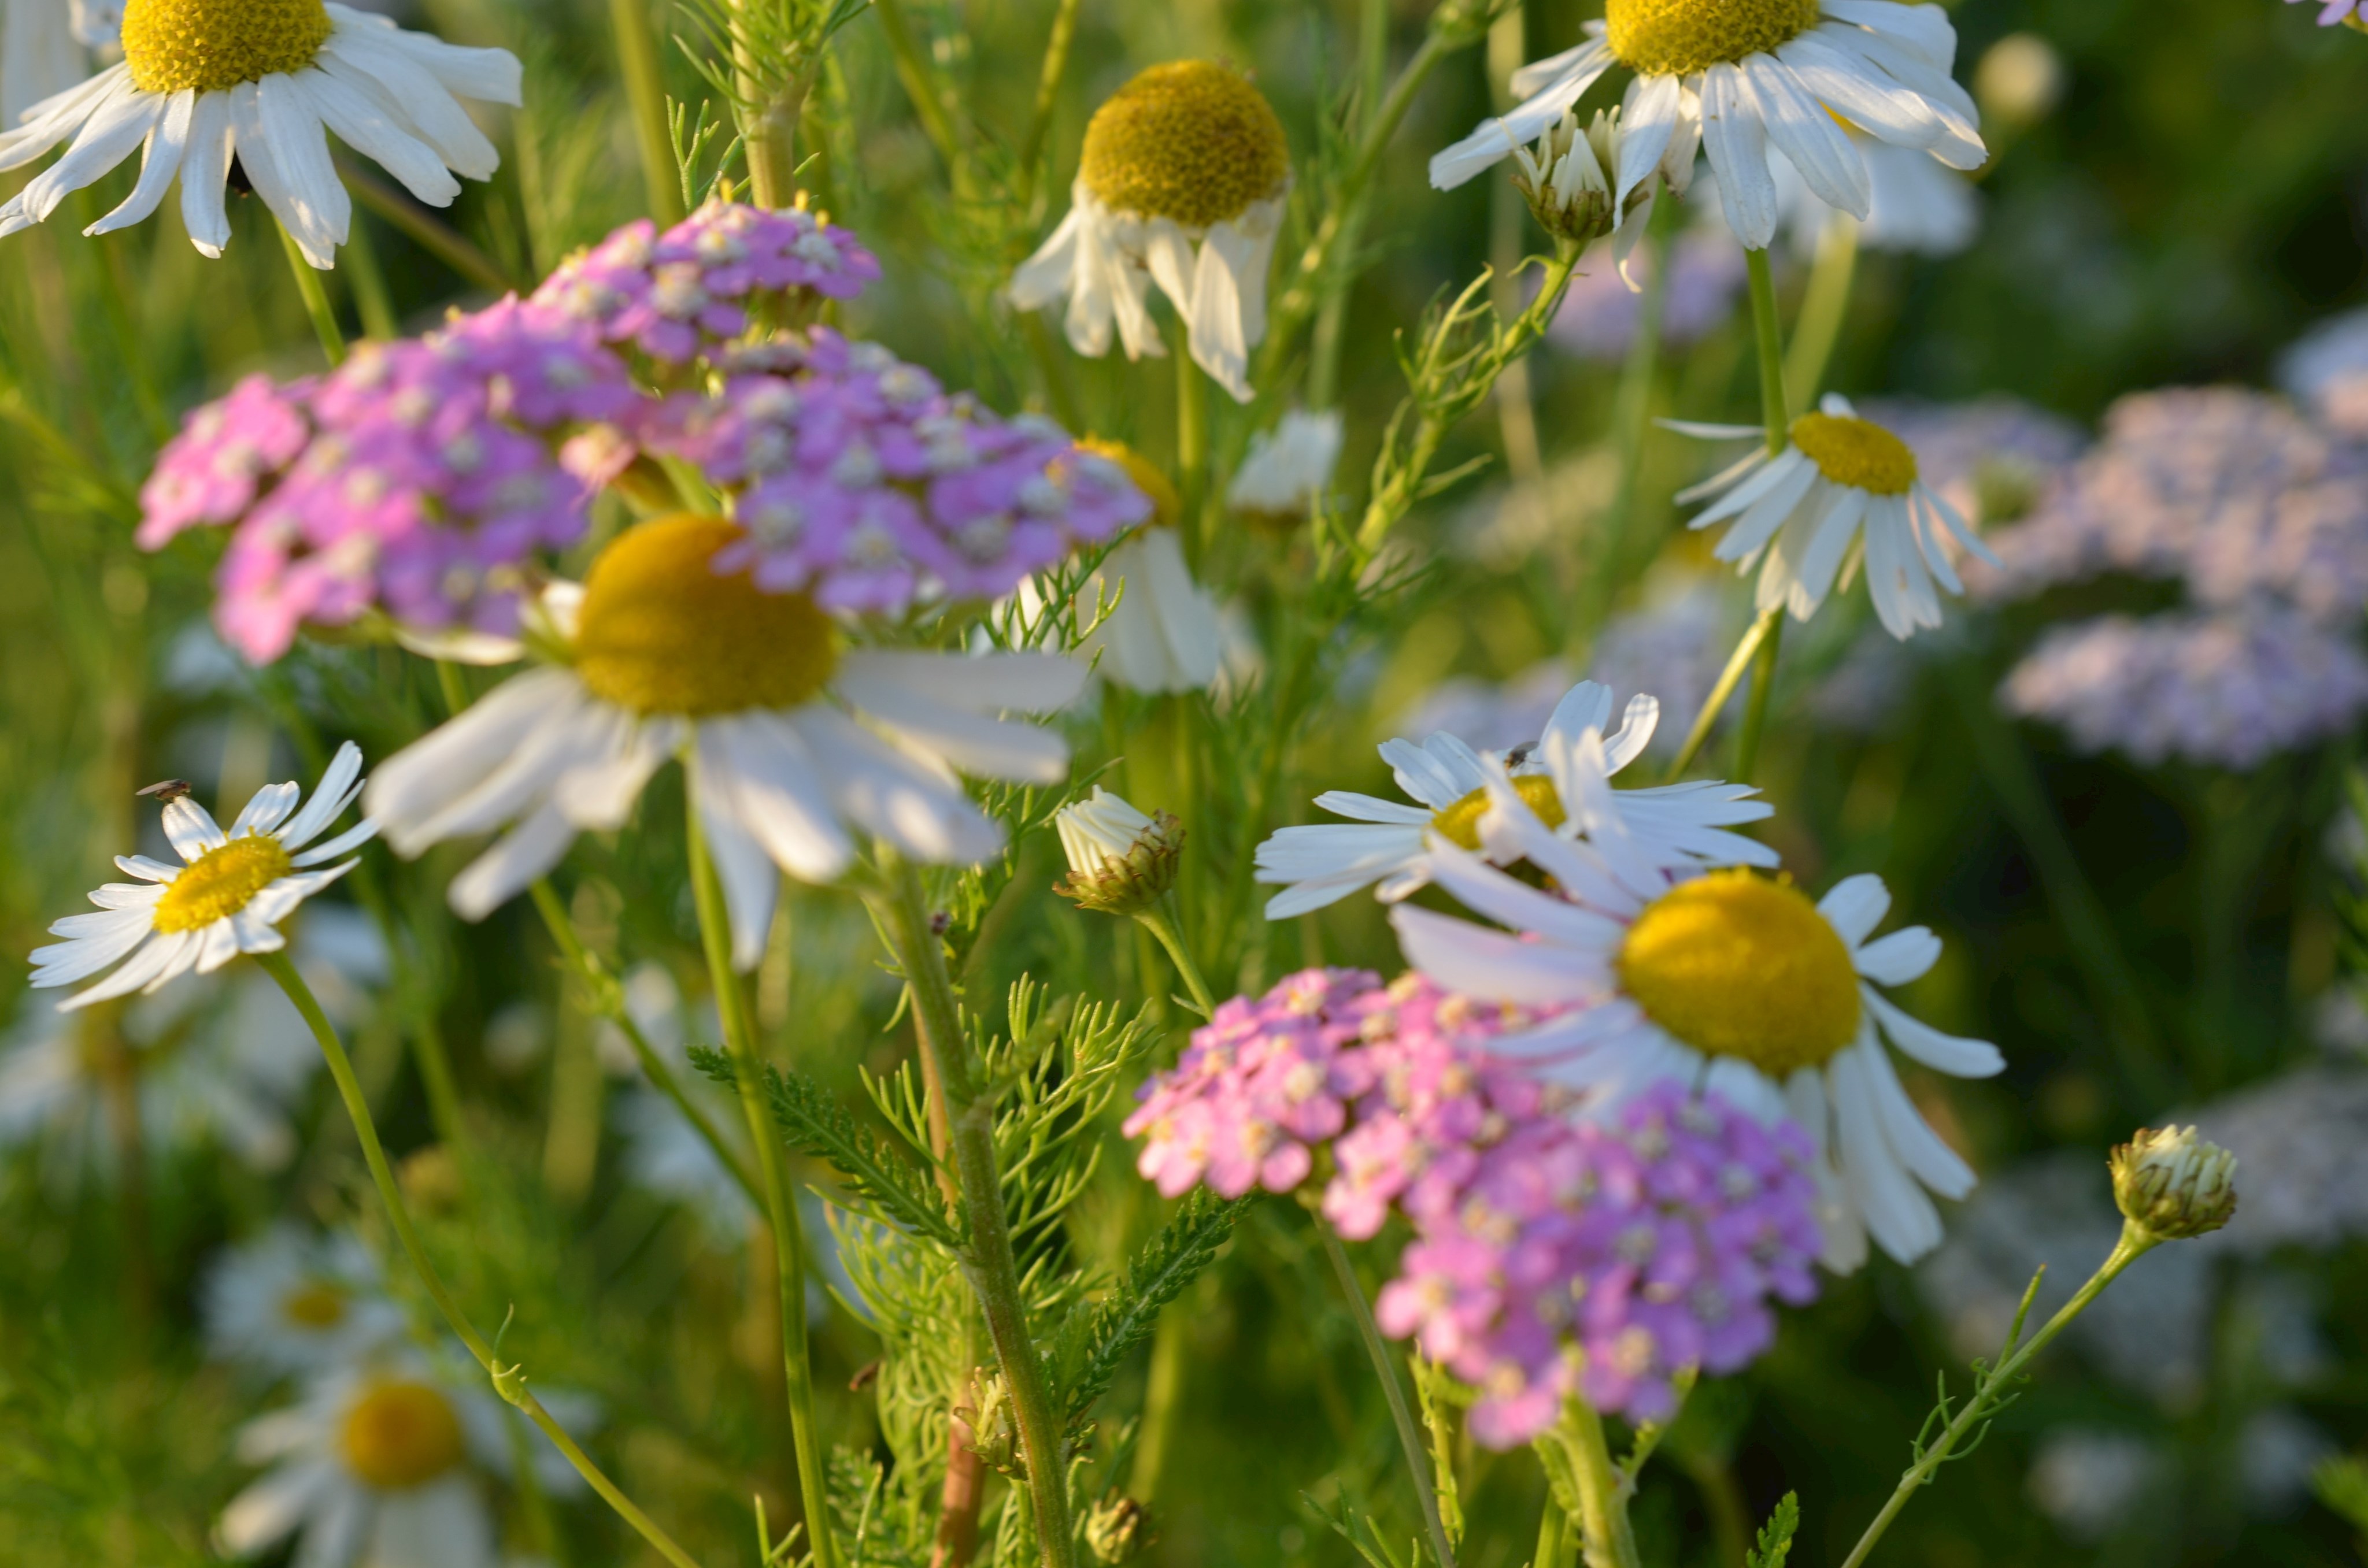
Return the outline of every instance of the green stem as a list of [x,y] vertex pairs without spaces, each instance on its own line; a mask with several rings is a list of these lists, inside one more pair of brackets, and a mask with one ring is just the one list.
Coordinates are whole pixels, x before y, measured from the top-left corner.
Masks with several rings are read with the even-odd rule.
[[1034,100],[1014,169],[1013,204],[1024,211],[1033,203],[1038,175],[1060,86],[1065,72],[1074,39],[1081,0],[1059,0],[1048,38]]
[[303,304],[331,368],[342,365],[347,357],[347,344],[328,298],[323,275],[306,260],[295,238],[275,216],[274,222]]
[[1311,1210],[1310,1215],[1348,1301],[1360,1335],[1384,1392],[1404,1458],[1412,1480],[1439,1568],[1455,1568],[1455,1559],[1446,1533],[1427,1455],[1391,1353],[1337,1231],[1320,1212]]
[[1774,684],[1784,623],[1782,605],[1770,613],[1767,632],[1760,642],[1755,665],[1752,687],[1737,742],[1733,780],[1743,784],[1751,781]]
[[1640,1568],[1640,1561],[1628,1517],[1618,1470],[1612,1460],[1600,1415],[1582,1398],[1574,1396],[1566,1403],[1557,1433],[1570,1460],[1580,1502],[1581,1549],[1586,1568]]
[[1563,1537],[1564,1513],[1549,1484],[1543,1503],[1537,1540],[1531,1568],[1561,1568],[1565,1556]]
[[1171,322],[1168,334],[1170,352],[1177,368],[1177,462],[1180,505],[1178,528],[1189,562],[1195,564],[1202,543],[1201,523],[1207,486],[1209,420],[1205,376],[1190,353],[1189,332],[1179,317]]
[[611,0],[610,10],[620,74],[625,84],[651,217],[663,228],[680,221],[684,214],[683,199],[667,122],[661,56],[650,13],[649,0]]
[[800,1217],[784,1170],[780,1137],[771,1123],[754,1023],[742,983],[732,965],[730,924],[717,871],[707,850],[695,784],[687,790],[686,834],[694,901],[726,1047],[736,1069],[741,1099],[758,1161],[762,1194],[774,1250],[786,1386],[796,1468],[815,1568],[837,1568],[839,1554],[829,1523],[829,1502],[814,1404],[805,1312],[804,1246]]
[[[1306,386],[1306,401],[1311,409],[1329,408],[1337,400],[1350,290],[1345,282],[1325,294],[1314,325],[1311,360]],[[1387,87],[1390,0],[1360,0],[1359,23],[1360,85],[1358,102],[1360,121],[1379,108]],[[1362,201],[1342,220],[1337,244],[1342,252],[1354,254],[1367,216]]]
[[1784,385],[1790,406],[1805,410],[1814,406],[1848,312],[1860,241],[1860,225],[1855,219],[1838,211],[1831,214],[1820,233],[1814,261],[1784,365]]
[[589,1485],[674,1568],[700,1568],[700,1564],[618,1488],[552,1417],[529,1388],[522,1367],[497,1363],[493,1346],[479,1334],[445,1285],[420,1241],[381,1145],[368,1104],[347,1054],[320,1005],[284,951],[254,955],[258,964],[282,987],[314,1035],[361,1145],[370,1176],[400,1243],[430,1297],[450,1327],[489,1376],[504,1399],[532,1420]]
[[358,216],[351,223],[344,257],[365,335],[385,343],[401,335],[400,326],[385,275],[366,221]]
[[1196,1006],[1204,1018],[1212,1016],[1216,1006],[1213,994],[1185,943],[1175,917],[1172,895],[1164,895],[1159,902],[1133,915],[1136,921],[1157,939],[1176,966]]
[[336,156],[338,176],[359,201],[474,285],[501,295],[522,286],[479,247],[347,155]]
[[1745,631],[1710,694],[1679,753],[1665,774],[1664,783],[1675,782],[1685,773],[1703,746],[1724,710],[1763,641],[1770,637],[1783,613],[1782,605],[1758,615]]
[[993,1101],[976,1079],[951,983],[916,869],[884,844],[878,852],[887,885],[874,904],[912,996],[918,1041],[936,1088],[943,1097],[948,1133],[970,1230],[964,1267],[983,1308],[1013,1409],[1045,1568],[1076,1568],[1076,1549],[1067,1499],[1062,1431],[1030,1326],[1003,1199],[995,1139]]
[[1782,452],[1787,443],[1789,429],[1781,325],[1767,251],[1747,250],[1746,256],[1759,367],[1767,448],[1771,456]]
[[967,162],[953,119],[937,88],[935,72],[919,49],[899,0],[873,0],[872,8],[878,15],[890,45],[894,65],[923,130],[947,166],[953,187],[959,194],[967,186]]
[[583,983],[596,1012],[621,1032],[649,1080],[684,1116],[755,1209],[765,1210],[766,1199],[737,1150],[734,1149],[704,1108],[691,1099],[625,1005],[622,991],[600,960],[586,948],[564,903],[547,880],[537,880],[529,892],[550,935]]
[[1624,359],[1613,406],[1613,442],[1621,462],[1619,484],[1601,527],[1601,542],[1593,567],[1582,581],[1578,610],[1568,639],[1575,651],[1590,643],[1624,582],[1642,487],[1645,445],[1650,435],[1654,384],[1657,375],[1669,267],[1669,231],[1675,202],[1659,203],[1646,240],[1652,267],[1640,301],[1638,322]]
[[[779,73],[779,62],[761,61],[756,41],[735,23],[734,37],[736,89],[743,102],[739,108],[744,153],[753,204],[773,210],[788,206],[794,196],[795,131],[814,81],[814,65],[779,75],[778,84],[766,79]],[[734,11],[746,11],[752,0],[730,0]]]
[[1173,1302],[1163,1311],[1155,1330],[1142,1415],[1127,1489],[1129,1494],[1146,1506],[1156,1501],[1180,1407],[1190,1346],[1190,1313],[1183,1302]]
[[2104,1263],[2031,1340],[2004,1357],[1998,1365],[1982,1375],[1975,1394],[1902,1476],[1896,1488],[1842,1564],[1842,1568],[1859,1568],[1914,1493],[1931,1481],[1960,1442],[1990,1414],[2025,1365],[2073,1321],[2124,1268],[2159,1243],[2126,1222],[2121,1237]]

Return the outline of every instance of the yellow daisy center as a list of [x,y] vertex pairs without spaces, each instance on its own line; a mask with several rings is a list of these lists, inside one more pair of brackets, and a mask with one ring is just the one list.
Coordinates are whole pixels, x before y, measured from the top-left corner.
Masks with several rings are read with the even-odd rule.
[[594,695],[630,711],[692,716],[802,706],[821,692],[837,665],[839,646],[832,621],[805,593],[764,593],[746,572],[721,574],[711,564],[717,552],[743,537],[736,526],[720,517],[685,514],[646,522],[621,534],[604,550],[588,573],[575,645],[575,670]]
[[1201,228],[1237,217],[1254,203],[1278,194],[1289,176],[1289,152],[1281,124],[1268,102],[1247,79],[1228,66],[1206,61],[1181,61],[1152,67],[1134,77],[1099,109],[1087,128],[1080,174],[1087,188],[1102,204],[1117,211],[1169,219],[1188,228]]
[[133,85],[143,92],[167,95],[192,89],[202,92],[226,89],[275,74],[292,74],[311,64],[333,28],[321,0],[130,0],[122,17],[120,36],[124,57]]
[[1687,75],[1721,62],[1739,62],[1752,53],[1770,51],[1816,25],[1821,15],[1820,0],[1607,0],[1607,40],[1617,60],[1637,73],[1649,75]]
[[1816,465],[1823,476],[1833,483],[1877,494],[1905,494],[1918,479],[1918,466],[1912,450],[1894,434],[1876,424],[1855,417],[1813,413],[1797,417],[1790,426],[1790,440]]
[[342,1288],[329,1281],[310,1279],[290,1292],[281,1301],[281,1312],[287,1320],[307,1329],[326,1330],[339,1326],[347,1313],[347,1294]]
[[1622,984],[1651,1018],[1680,1040],[1707,1053],[1742,1058],[1775,1078],[1825,1062],[1857,1038],[1861,1005],[1855,971],[1841,937],[1804,895],[1792,884],[1739,869],[1714,872],[1679,885],[1647,906],[1633,925],[1614,962]]
[[436,1389],[415,1381],[389,1381],[370,1385],[345,1414],[336,1439],[346,1464],[366,1483],[380,1490],[403,1490],[421,1485],[460,1464],[465,1451],[460,1421],[449,1399]]
[[1150,521],[1154,526],[1175,528],[1181,512],[1181,497],[1165,474],[1131,446],[1094,436],[1077,439],[1076,446],[1119,465],[1130,480],[1151,502],[1154,509]]
[[155,931],[176,933],[199,929],[242,911],[263,888],[294,871],[291,857],[278,838],[266,835],[247,835],[230,840],[185,868],[159,898],[153,919]]
[[[1490,807],[1486,788],[1474,791],[1434,815],[1431,825],[1438,833],[1466,850],[1475,852],[1480,848],[1479,824]],[[1547,827],[1559,827],[1567,818],[1551,778],[1539,773],[1516,776],[1512,783],[1522,800]]]

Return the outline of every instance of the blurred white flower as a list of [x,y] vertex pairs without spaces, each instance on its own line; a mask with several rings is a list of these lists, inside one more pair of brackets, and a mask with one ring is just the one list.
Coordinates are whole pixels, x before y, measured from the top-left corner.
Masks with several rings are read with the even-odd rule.
[[2045,1433],[2035,1450],[2027,1483],[2032,1498],[2068,1538],[2080,1542],[2097,1542],[2112,1535],[2134,1514],[2148,1492],[2169,1475],[2168,1460],[2157,1444],[2136,1433],[2064,1427]]
[[272,1374],[320,1371],[356,1361],[400,1339],[407,1327],[402,1310],[384,1295],[376,1261],[359,1238],[345,1231],[315,1235],[284,1221],[220,1255],[207,1271],[200,1292],[201,1315],[210,1354]]
[[1343,421],[1338,410],[1310,411],[1294,409],[1285,412],[1274,428],[1253,437],[1247,454],[1227,488],[1227,506],[1236,513],[1280,528],[1301,523],[1328,489],[1343,441]]
[[0,127],[13,127],[32,106],[74,85],[90,74],[92,50],[116,45],[123,7],[110,0],[0,0]]
[[1782,222],[1793,248],[1804,255],[1814,251],[1828,223],[1857,222],[1857,243],[1862,249],[1943,256],[1958,254],[1972,244],[1979,230],[1980,196],[1967,176],[1918,152],[1889,145],[1852,131],[1850,137],[1864,157],[1869,179],[1869,210],[1861,221],[1827,204],[1788,164],[1776,171]]

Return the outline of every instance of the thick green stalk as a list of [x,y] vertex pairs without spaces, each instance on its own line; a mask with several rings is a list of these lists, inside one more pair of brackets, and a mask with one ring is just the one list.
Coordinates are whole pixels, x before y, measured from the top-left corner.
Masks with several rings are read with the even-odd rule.
[[1311,1210],[1311,1217],[1351,1309],[1352,1316],[1383,1391],[1439,1568],[1455,1568],[1455,1561],[1440,1511],[1436,1488],[1420,1435],[1398,1376],[1395,1361],[1337,1231],[1320,1211]]
[[300,295],[331,368],[340,367],[347,358],[347,344],[329,301],[322,273],[306,260],[293,235],[275,218],[275,222]]
[[1168,334],[1169,348],[1177,368],[1177,464],[1179,497],[1178,530],[1190,562],[1196,564],[1202,545],[1201,517],[1206,495],[1209,464],[1208,435],[1209,422],[1206,377],[1190,355],[1188,330],[1180,318],[1172,321]]
[[336,1033],[308,985],[283,951],[255,955],[258,964],[282,987],[314,1035],[360,1142],[370,1176],[401,1245],[446,1323],[484,1370],[504,1400],[527,1415],[599,1496],[675,1568],[701,1567],[608,1478],[548,1412],[529,1387],[521,1366],[498,1364],[493,1347],[468,1319],[433,1266],[416,1233],[382,1147],[359,1079]]
[[667,120],[661,57],[651,18],[649,0],[611,0],[610,10],[620,74],[625,84],[651,217],[663,228],[679,221],[685,212]]
[[1747,250],[1747,267],[1758,358],[1767,449],[1772,456],[1782,451],[1790,436],[1781,325],[1767,251]]
[[1181,1405],[1191,1330],[1190,1311],[1184,1302],[1175,1301],[1163,1310],[1154,1334],[1142,1415],[1127,1486],[1128,1494],[1147,1506],[1156,1500]]
[[1581,1552],[1586,1568],[1641,1568],[1618,1470],[1611,1458],[1600,1415],[1583,1398],[1574,1397],[1567,1402],[1556,1432],[1570,1460],[1580,1503]]
[[1784,623],[1782,605],[1767,615],[1767,631],[1759,644],[1753,675],[1753,682],[1738,739],[1732,778],[1736,782],[1749,783],[1753,775],[1773,688]]
[[1562,1568],[1565,1554],[1563,1530],[1565,1517],[1549,1484],[1543,1506],[1538,1536],[1531,1568]]
[[950,976],[916,869],[883,844],[879,854],[888,886],[875,904],[912,996],[917,1038],[936,1089],[942,1096],[949,1139],[971,1229],[964,1266],[983,1308],[1013,1409],[1045,1568],[1076,1568],[1076,1548],[1067,1499],[1062,1431],[1030,1326],[1001,1191],[991,1096],[976,1080]]
[[736,1070],[741,1098],[758,1162],[761,1188],[775,1258],[786,1388],[795,1460],[814,1568],[837,1568],[839,1554],[831,1528],[825,1466],[815,1414],[805,1311],[804,1245],[800,1217],[787,1180],[779,1133],[772,1123],[754,1023],[744,987],[732,964],[730,924],[717,871],[706,847],[695,783],[687,790],[686,834],[694,901],[726,1045]]
[[2031,1340],[2011,1351],[1983,1375],[1976,1392],[1903,1475],[1895,1491],[1843,1562],[1841,1568],[1860,1568],[1910,1497],[1932,1479],[1961,1441],[1986,1421],[2028,1362],[2078,1317],[2099,1294],[2134,1261],[2160,1243],[2126,1222],[2121,1237],[2104,1263]]
[[1860,225],[1856,220],[1838,210],[1830,215],[1819,236],[1813,266],[1784,364],[1784,383],[1790,407],[1805,410],[1814,406],[1847,313],[1859,249]]
[[586,946],[563,901],[546,880],[537,880],[529,892],[562,956],[581,979],[596,1011],[622,1033],[647,1077],[687,1119],[756,1210],[766,1208],[765,1197],[738,1151],[734,1150],[702,1107],[691,1099],[626,1006],[621,991],[600,960]]
[[1784,611],[1781,605],[1759,615],[1745,631],[1710,694],[1679,753],[1665,774],[1664,783],[1675,782],[1685,773],[1706,742],[1720,715],[1762,643],[1770,635]]

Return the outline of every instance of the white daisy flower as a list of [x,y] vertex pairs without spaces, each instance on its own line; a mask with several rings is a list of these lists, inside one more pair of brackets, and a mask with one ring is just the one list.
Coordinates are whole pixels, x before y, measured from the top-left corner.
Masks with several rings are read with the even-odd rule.
[[1227,508],[1249,521],[1279,528],[1295,528],[1326,495],[1340,454],[1343,437],[1342,415],[1336,410],[1310,411],[1295,409],[1285,412],[1273,429],[1254,436],[1246,457],[1227,488]]
[[127,227],[152,216],[178,176],[185,228],[199,252],[217,257],[232,234],[223,192],[233,159],[313,267],[327,269],[348,232],[351,203],[332,163],[325,131],[378,161],[424,203],[448,207],[461,190],[454,174],[484,180],[497,168],[497,151],[462,108],[461,97],[516,106],[521,101],[519,62],[505,50],[460,48],[395,26],[390,19],[324,0],[133,0],[121,21],[122,61],[79,85],[37,103],[0,140],[0,170],[27,165],[71,137],[69,151],[0,209],[0,235],[45,221],[72,191],[91,186],[140,149],[142,172],[125,201],[85,231],[92,235]]
[[1066,299],[1065,332],[1074,349],[1091,358],[1108,353],[1113,321],[1128,358],[1162,357],[1167,353],[1148,308],[1147,283],[1165,291],[1187,325],[1191,358],[1239,401],[1249,402],[1248,351],[1264,339],[1267,277],[1291,182],[1289,150],[1280,120],[1250,80],[1226,64],[1183,60],[1152,67],[1134,77],[1098,110],[1088,125],[1070,212],[1039,251],[1015,272],[1008,294],[1017,308],[1033,311]]
[[241,953],[277,952],[287,943],[278,927],[308,898],[339,878],[359,861],[324,865],[373,837],[378,826],[368,819],[324,843],[313,844],[360,794],[360,752],[350,741],[340,746],[309,803],[297,810],[302,791],[292,780],[258,790],[226,833],[204,809],[187,796],[168,801],[163,811],[164,832],[185,863],[177,868],[142,855],[117,858],[118,868],[142,881],[105,885],[89,896],[100,912],[64,917],[49,928],[68,940],[34,950],[31,985],[38,988],[75,983],[125,960],[108,978],[59,1003],[61,1012],[138,991],[154,993],[184,973],[211,974]]
[[1505,931],[1402,904],[1391,916],[1408,960],[1442,985],[1482,998],[1575,1008],[1531,1031],[1490,1041],[1492,1049],[1530,1060],[1542,1076],[1616,1104],[1650,1083],[1676,1078],[1711,1089],[1763,1119],[1792,1117],[1817,1145],[1827,1265],[1844,1271],[1863,1261],[1867,1233],[1893,1257],[1910,1262],[1940,1243],[1940,1218],[1925,1189],[1956,1199],[1972,1190],[1974,1173],[1929,1127],[1900,1084],[1882,1040],[1939,1072],[1975,1078],[2000,1072],[2004,1061],[1992,1044],[1946,1035],[1913,1018],[1877,990],[1918,979],[1940,957],[1940,939],[1919,926],[1869,941],[1890,904],[1880,878],[1848,877],[1815,904],[1789,881],[1738,866],[1684,866],[1653,851],[1647,830],[1624,819],[1629,796],[1595,787],[1588,829],[1577,841],[1548,828],[1508,779],[1492,780],[1486,833],[1499,858],[1516,851],[1550,878],[1558,892],[1532,889],[1434,834],[1430,874],[1442,889]]
[[954,769],[988,778],[1045,784],[1065,775],[1068,748],[1055,733],[996,718],[998,710],[1049,711],[1073,699],[1086,677],[1081,665],[1050,653],[955,654],[846,646],[842,629],[805,594],[761,592],[746,572],[718,573],[712,559],[746,537],[724,518],[685,515],[637,525],[606,546],[577,596],[546,597],[553,639],[538,650],[553,662],[512,679],[387,763],[371,783],[367,802],[397,853],[414,858],[436,843],[507,827],[510,831],[451,882],[449,902],[464,919],[478,920],[555,867],[579,832],[620,829],[654,771],[681,756],[732,917],[734,963],[750,970],[761,958],[781,871],[813,882],[837,878],[857,853],[850,827],[928,863],[974,863],[999,848],[1002,830],[966,796]]
[[[1763,612],[1782,605],[1804,621],[1815,613],[1838,579],[1845,589],[1862,559],[1876,613],[1890,634],[1904,641],[1918,628],[1937,628],[1942,619],[1934,582],[1952,595],[1964,592],[1952,562],[1952,542],[1995,566],[1999,563],[1955,507],[1921,480],[1913,451],[1891,431],[1859,416],[1848,399],[1827,393],[1817,411],[1793,419],[1784,450],[1771,456],[1762,444],[1739,461],[1678,496],[1679,502],[1718,497],[1689,525],[1697,529],[1735,521],[1713,553],[1746,571],[1759,565],[1757,605]],[[1666,421],[1668,427],[1704,438],[1760,438],[1760,427]]]
[[1782,153],[1822,200],[1863,220],[1873,195],[1865,159],[1842,129],[1844,119],[1876,140],[1925,153],[1958,169],[1976,168],[1987,159],[1973,98],[1951,78],[1956,35],[1940,6],[1879,0],[1608,0],[1606,18],[1586,23],[1586,42],[1514,73],[1511,91],[1525,101],[1432,158],[1430,182],[1442,190],[1463,184],[1547,131],[1614,64],[1635,74],[1623,98],[1615,198],[1622,204],[1658,169],[1679,186],[1698,145],[1708,154],[1730,226],[1748,249],[1767,248],[1780,216],[1770,152]]
[[[1414,806],[1347,791],[1327,791],[1315,804],[1357,824],[1282,827],[1256,850],[1257,881],[1287,884],[1265,907],[1268,919],[1281,919],[1319,909],[1372,884],[1384,902],[1402,900],[1431,881],[1432,851],[1440,841],[1510,863],[1520,852],[1500,856],[1482,839],[1490,778],[1502,777],[1563,833],[1575,836],[1589,820],[1592,783],[1575,758],[1588,756],[1607,792],[1609,778],[1646,750],[1657,725],[1659,704],[1648,695],[1631,698],[1618,732],[1603,737],[1614,701],[1610,687],[1582,681],[1562,697],[1535,747],[1517,748],[1503,760],[1477,752],[1452,734],[1435,733],[1419,744],[1395,738],[1378,749]],[[1749,786],[1695,781],[1622,791],[1618,799],[1639,832],[1670,864],[1774,863],[1774,851],[1724,829],[1772,814]]]
[[[1850,138],[1865,160],[1870,184],[1869,210],[1860,223],[1857,241],[1861,249],[1943,256],[1959,254],[1972,244],[1979,230],[1980,195],[1969,179],[1922,153],[1881,142],[1852,130]],[[1781,221],[1791,247],[1804,255],[1813,252],[1822,233],[1839,212],[1820,199],[1788,164],[1776,170]]]
[[[252,1421],[238,1435],[236,1455],[245,1464],[272,1467],[228,1504],[216,1528],[217,1545],[230,1555],[262,1554],[292,1535],[301,1538],[293,1561],[302,1568],[495,1568],[501,1562],[495,1520],[484,1492],[487,1478],[508,1473],[509,1451],[502,1407],[490,1392],[458,1385],[416,1354],[341,1367],[315,1380],[301,1403]],[[554,1449],[535,1444],[537,1476],[552,1490],[574,1490],[581,1482]],[[545,1392],[542,1403],[568,1425],[581,1423],[588,1408],[584,1401]]]
[[90,74],[90,51],[117,44],[123,6],[115,0],[0,0],[0,126],[14,126],[31,107],[85,79]]
[[200,1307],[210,1353],[273,1374],[314,1372],[352,1362],[401,1338],[407,1329],[404,1312],[383,1294],[375,1259],[356,1236],[344,1232],[314,1236],[284,1222],[224,1253],[211,1267],[202,1284]]

